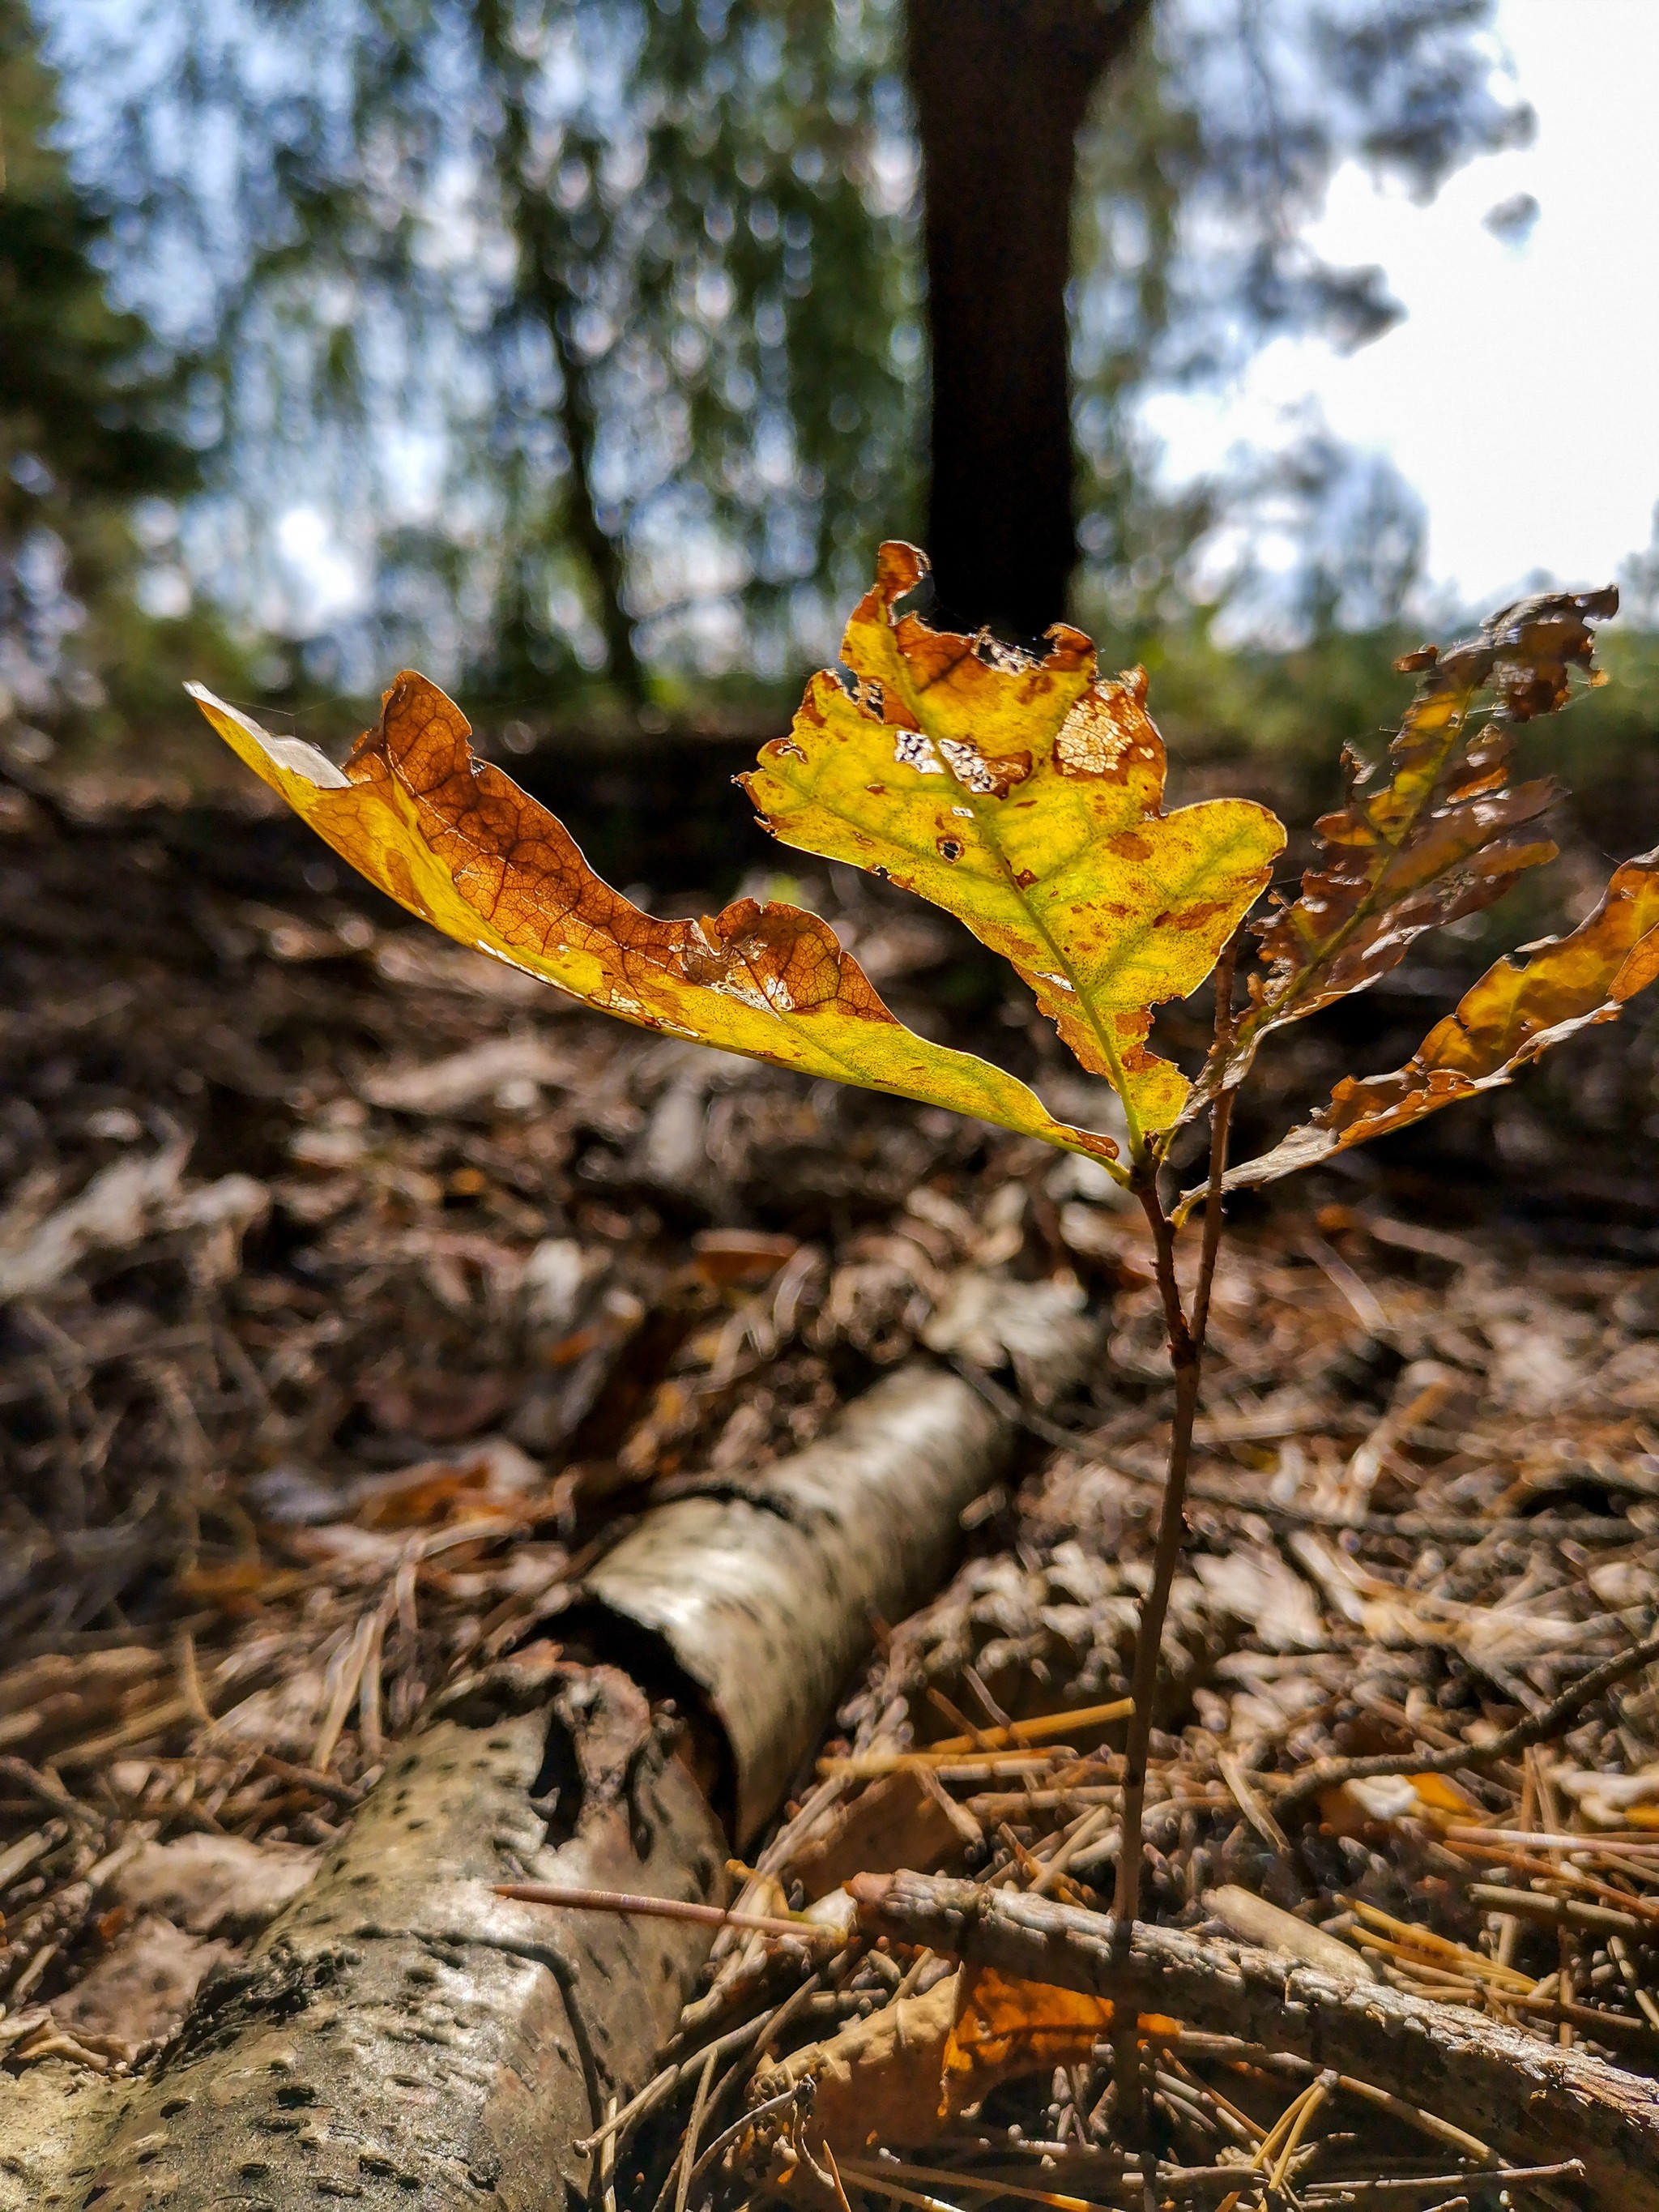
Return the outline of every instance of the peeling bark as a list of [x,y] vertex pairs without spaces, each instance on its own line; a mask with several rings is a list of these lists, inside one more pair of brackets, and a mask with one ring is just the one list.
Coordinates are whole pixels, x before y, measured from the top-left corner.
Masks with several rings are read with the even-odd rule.
[[769,1818],[815,1744],[836,1698],[872,1642],[872,1621],[897,1622],[930,1595],[947,1573],[957,1546],[960,1512],[998,1477],[1012,1449],[1010,1427],[957,1376],[917,1364],[899,1370],[854,1404],[825,1437],[741,1485],[680,1498],[643,1519],[589,1577],[588,1596],[599,1616],[659,1639],[676,1667],[701,1687],[732,1748],[735,1838],[744,1845]]
[[1125,1954],[1111,1917],[1012,1892],[988,1892],[969,1882],[903,1875],[858,1876],[853,1887],[861,1933],[915,1945],[1008,1974],[1132,2003],[1138,2012],[1167,2014],[1199,2031],[1242,2039],[1378,2086],[1481,2138],[1518,2163],[1581,2159],[1591,2202],[1627,2212],[1659,2212],[1659,2086],[1577,2050],[1547,2045],[1465,2008],[1436,2003],[1378,1984],[1342,1982],[1281,1954],[1137,1923]]
[[[680,1499],[647,1516],[593,1575],[585,1605],[556,1626],[581,1633],[592,1665],[544,1644],[449,1692],[424,1729],[401,1749],[313,1880],[273,1921],[244,1961],[210,1978],[162,2061],[137,2081],[98,2081],[53,2061],[0,2082],[0,2212],[96,2204],[100,2212],[292,2212],[329,2197],[364,2204],[537,2212],[586,2197],[589,2161],[574,2146],[641,2085],[673,2030],[709,1947],[708,1929],[661,1918],[538,1910],[496,1897],[495,1883],[526,1882],[722,1901],[727,1838],[702,1781],[674,1750],[642,1690],[606,1657],[656,1661],[725,1733],[730,1798],[744,1836],[770,1814],[883,1617],[896,1620],[928,1595],[951,1565],[962,1510],[1005,1467],[1014,1430],[957,1376],[917,1364],[890,1376],[848,1411],[824,1439],[740,1486]],[[1079,1345],[1055,1350],[1054,1373],[1076,1372]]]
[[[538,1913],[495,1897],[493,1882],[526,1879],[710,1900],[724,1894],[724,1840],[694,1780],[655,1734],[644,1696],[614,1669],[572,1669],[540,1653],[453,1695],[443,1715],[399,1755],[311,1886],[277,1918],[243,1964],[208,1984],[167,2061],[129,2093],[111,2138],[90,2123],[54,2152],[64,2123],[26,2075],[1,2107],[0,2207],[97,2203],[102,2212],[133,2212],[161,2203],[276,2212],[329,2197],[373,2206],[532,2208],[586,2189],[587,2163],[573,2145],[603,2118],[606,2098],[631,2095],[673,2026],[707,1948],[706,1932],[664,1920]],[[575,1830],[555,1848],[532,1794],[550,1762],[566,1770],[555,1814]]]

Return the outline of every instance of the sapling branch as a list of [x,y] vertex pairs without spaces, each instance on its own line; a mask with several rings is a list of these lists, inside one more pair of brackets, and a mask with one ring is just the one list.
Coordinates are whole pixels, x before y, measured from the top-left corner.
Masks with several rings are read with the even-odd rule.
[[[1138,1193],[1153,1237],[1155,1264],[1176,1389],[1168,1463],[1151,1579],[1138,1626],[1132,1685],[1133,1709],[1126,1747],[1121,1838],[1115,1878],[1115,1917],[1127,1943],[1138,1916],[1140,1880],[1145,1857],[1144,1816],[1151,1729],[1157,1692],[1164,1627],[1182,1540],[1185,1501],[1212,1281],[1223,1226],[1222,1190],[1235,1090],[1219,1091],[1212,1103],[1209,1180],[1199,1267],[1190,1320],[1183,1310],[1176,1266],[1176,1228],[1164,1207],[1155,1167],[1139,1183]],[[1224,948],[1216,969],[1215,1058],[1224,1057],[1234,1029],[1233,998],[1237,936]]]
[[[1166,757],[1140,669],[1106,677],[1082,633],[1057,625],[1035,654],[933,629],[913,609],[927,563],[915,548],[890,543],[847,627],[837,665],[812,678],[787,736],[771,740],[743,783],[767,830],[793,848],[860,868],[933,902],[1012,964],[1082,1067],[1116,1091],[1126,1140],[1062,1121],[1011,1072],[904,1027],[827,921],[790,903],[739,898],[714,915],[657,920],[600,880],[559,820],[470,749],[467,720],[426,678],[404,671],[343,769],[299,740],[270,738],[237,710],[191,687],[219,733],[339,854],[398,902],[459,940],[638,1027],[948,1109],[1091,1159],[1137,1199],[1149,1223],[1175,1391],[1164,1497],[1133,1663],[1115,1903],[1122,1942],[1133,1942],[1139,1904],[1147,1764],[1165,1622],[1179,1557],[1224,1188],[1270,1181],[1489,1089],[1659,979],[1659,849],[1623,865],[1598,908],[1567,937],[1534,947],[1524,968],[1500,960],[1396,1072],[1338,1084],[1328,1105],[1265,1156],[1229,1170],[1226,1156],[1237,1085],[1267,1033],[1376,981],[1423,933],[1480,911],[1555,848],[1537,827],[1555,786],[1512,778],[1511,726],[1558,711],[1593,664],[1594,625],[1616,610],[1617,592],[1545,593],[1503,609],[1464,643],[1401,664],[1420,681],[1377,780],[1352,775],[1342,810],[1321,820],[1300,895],[1256,926],[1261,960],[1240,1014],[1232,1007],[1238,933],[1271,883],[1286,834],[1269,809],[1237,796],[1165,809]],[[1158,1007],[1188,997],[1216,972],[1215,1042],[1195,1085],[1148,1043]],[[1208,1180],[1170,1204],[1160,1184],[1175,1131],[1210,1112]],[[1176,1266],[1178,1231],[1202,1199],[1205,1219],[1189,1311]],[[586,1909],[645,1910],[629,1898]],[[757,1932],[815,1936],[786,1923]],[[1032,1413],[1036,1432],[1070,1440]]]

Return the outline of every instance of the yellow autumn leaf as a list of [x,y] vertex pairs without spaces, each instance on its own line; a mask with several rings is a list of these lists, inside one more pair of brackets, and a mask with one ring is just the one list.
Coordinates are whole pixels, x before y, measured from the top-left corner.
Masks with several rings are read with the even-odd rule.
[[[1110,2034],[1115,2017],[1112,2000],[1006,1975],[989,1966],[966,1967],[935,1984],[924,1995],[904,1997],[766,2068],[751,2084],[756,2099],[770,2100],[789,2087],[810,2081],[814,2089],[810,2112],[811,2128],[840,2163],[857,2160],[878,2147],[923,2148],[1006,2081],[1091,2062],[1097,2044]],[[1166,2015],[1137,2013],[1137,2034],[1151,2043],[1173,2040],[1180,2026]]]
[[274,736],[199,686],[187,687],[217,732],[335,851],[399,903],[445,933],[632,1024],[822,1077],[934,1103],[1109,1163],[1116,1152],[1111,1140],[1056,1121],[1026,1085],[986,1061],[930,1042],[896,1021],[825,921],[790,905],[739,900],[713,916],[667,921],[650,917],[597,877],[562,823],[496,767],[473,758],[462,712],[423,676],[404,671],[386,694],[380,726],[362,736],[343,771],[307,743]]
[[1110,1999],[1005,1975],[992,1967],[965,1970],[961,1978],[955,2015],[942,2057],[941,2120],[976,2106],[1000,2082],[1030,2073],[1091,2063],[1095,2045],[1111,2033],[1115,2009]]
[[844,672],[816,675],[787,738],[769,744],[744,783],[766,825],[784,842],[880,875],[942,907],[1012,963],[1085,1068],[1111,1081],[1122,1100],[1133,1138],[1167,1129],[1178,1118],[1189,1086],[1181,1071],[1146,1048],[1153,1006],[1194,991],[1266,884],[1285,835],[1272,812],[1247,799],[1214,799],[1164,814],[1164,747],[1145,709],[1145,672],[1100,679],[1089,640],[1058,625],[1042,659],[976,638],[936,631],[897,605],[927,571],[915,548],[891,543],[881,548],[876,582],[851,617],[842,647]]

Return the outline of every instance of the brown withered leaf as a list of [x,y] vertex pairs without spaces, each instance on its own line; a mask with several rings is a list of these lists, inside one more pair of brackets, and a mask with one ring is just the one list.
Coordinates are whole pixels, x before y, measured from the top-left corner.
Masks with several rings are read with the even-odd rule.
[[[918,2147],[933,2141],[951,2123],[1004,2081],[1090,2061],[1096,2044],[1111,2033],[1112,2001],[983,1969],[961,1969],[920,1996],[902,1999],[757,2075],[750,2089],[751,2101],[773,2097],[805,2078],[813,2081],[812,2124],[838,2159],[854,2159],[874,2146]],[[1140,2032],[1155,2038],[1174,2033],[1176,2024],[1158,2015],[1142,2015]]]
[[989,1968],[979,1968],[965,1975],[944,2058],[942,2112],[951,2116],[977,2104],[999,2083],[1026,2074],[1089,2063],[1096,2043],[1110,2034],[1115,2009],[1111,2000],[1046,1984],[1009,1978]]
[[[1626,1001],[1659,977],[1659,848],[1621,865],[1595,912],[1571,934],[1533,946],[1524,965],[1507,956],[1494,964],[1429,1035],[1406,1066],[1388,1074],[1339,1082],[1328,1103],[1272,1151],[1228,1172],[1227,1188],[1266,1183],[1413,1122],[1449,1104],[1507,1082],[1519,1068],[1583,1027],[1616,1018]],[[1203,1194],[1197,1189],[1183,1195],[1183,1209]]]
[[385,694],[380,726],[362,735],[343,771],[303,741],[274,737],[198,685],[187,687],[218,733],[343,858],[405,908],[453,937],[627,1022],[824,1078],[910,1097],[1110,1162],[1113,1141],[1056,1121],[1024,1084],[988,1062],[927,1041],[898,1023],[825,921],[792,905],[740,899],[714,916],[665,921],[647,915],[596,875],[561,822],[498,769],[472,757],[467,719],[433,683],[406,670]]
[[801,1882],[809,1900],[825,1895],[857,1874],[872,1869],[933,1869],[962,1845],[963,1838],[941,1790],[930,1791],[917,1773],[902,1771],[878,1778],[849,1803],[842,1805],[823,1831],[793,1856],[787,1869],[792,1878]]
[[[1239,1024],[1224,1079],[1240,1081],[1264,1036],[1372,982],[1395,966],[1422,933],[1486,908],[1525,869],[1553,859],[1558,848],[1536,824],[1560,789],[1552,777],[1510,785],[1512,726],[1557,710],[1568,700],[1571,670],[1589,670],[1595,645],[1590,624],[1616,612],[1619,593],[1612,587],[1599,592],[1533,597],[1495,613],[1475,636],[1441,653],[1431,647],[1400,663],[1402,671],[1422,671],[1418,691],[1390,747],[1389,781],[1367,793],[1364,768],[1347,755],[1352,777],[1346,805],[1317,823],[1318,860],[1304,876],[1300,897],[1256,925],[1267,972],[1251,978],[1251,1005]],[[1210,1069],[1198,1097],[1212,1096],[1221,1072]]]
[[837,2157],[855,2154],[873,2145],[920,2145],[933,2141],[943,2124],[942,2102],[945,2055],[957,2011],[961,1975],[950,1975],[923,1995],[904,1997],[759,2071],[750,2087],[750,2102],[770,2099],[804,2080],[813,2082],[812,2120]]

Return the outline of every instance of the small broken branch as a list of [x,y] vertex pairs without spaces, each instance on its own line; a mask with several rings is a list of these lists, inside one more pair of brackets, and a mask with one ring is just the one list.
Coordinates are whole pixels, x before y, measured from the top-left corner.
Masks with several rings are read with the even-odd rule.
[[563,1887],[536,1883],[495,1884],[495,1895],[522,1903],[625,1916],[642,1915],[692,1922],[717,1929],[727,1929],[829,1942],[840,1948],[848,1940],[839,1929],[805,1920],[729,1910],[686,1900],[656,1898],[640,1893]]
[[1384,2094],[1432,2113],[1455,2083],[1461,2136],[1492,2143],[1507,2157],[1535,2164],[1570,2157],[1581,2159],[1594,2200],[1626,2212],[1659,2212],[1659,2107],[1651,2082],[1583,2052],[1549,2045],[1468,2008],[1439,2004],[1379,1984],[1344,1984],[1284,1954],[1140,1923],[1122,1944],[1112,1917],[1010,1891],[989,1891],[968,1882],[903,1875],[859,1877],[852,1883],[860,1929],[866,1937],[915,1944],[984,1968],[1109,1998],[1139,2013],[1171,2015],[1192,2027],[1242,2038],[1384,2088]]
[[1485,1744],[1460,1742],[1434,1753],[1411,1752],[1318,1760],[1302,1771],[1273,1801],[1273,1815],[1282,1827],[1325,1792],[1354,1780],[1422,1774],[1449,1775],[1465,1768],[1479,1770],[1506,1763],[1530,1747],[1558,1738],[1601,1694],[1659,1658],[1659,1632],[1606,1661],[1565,1690],[1548,1705]]

